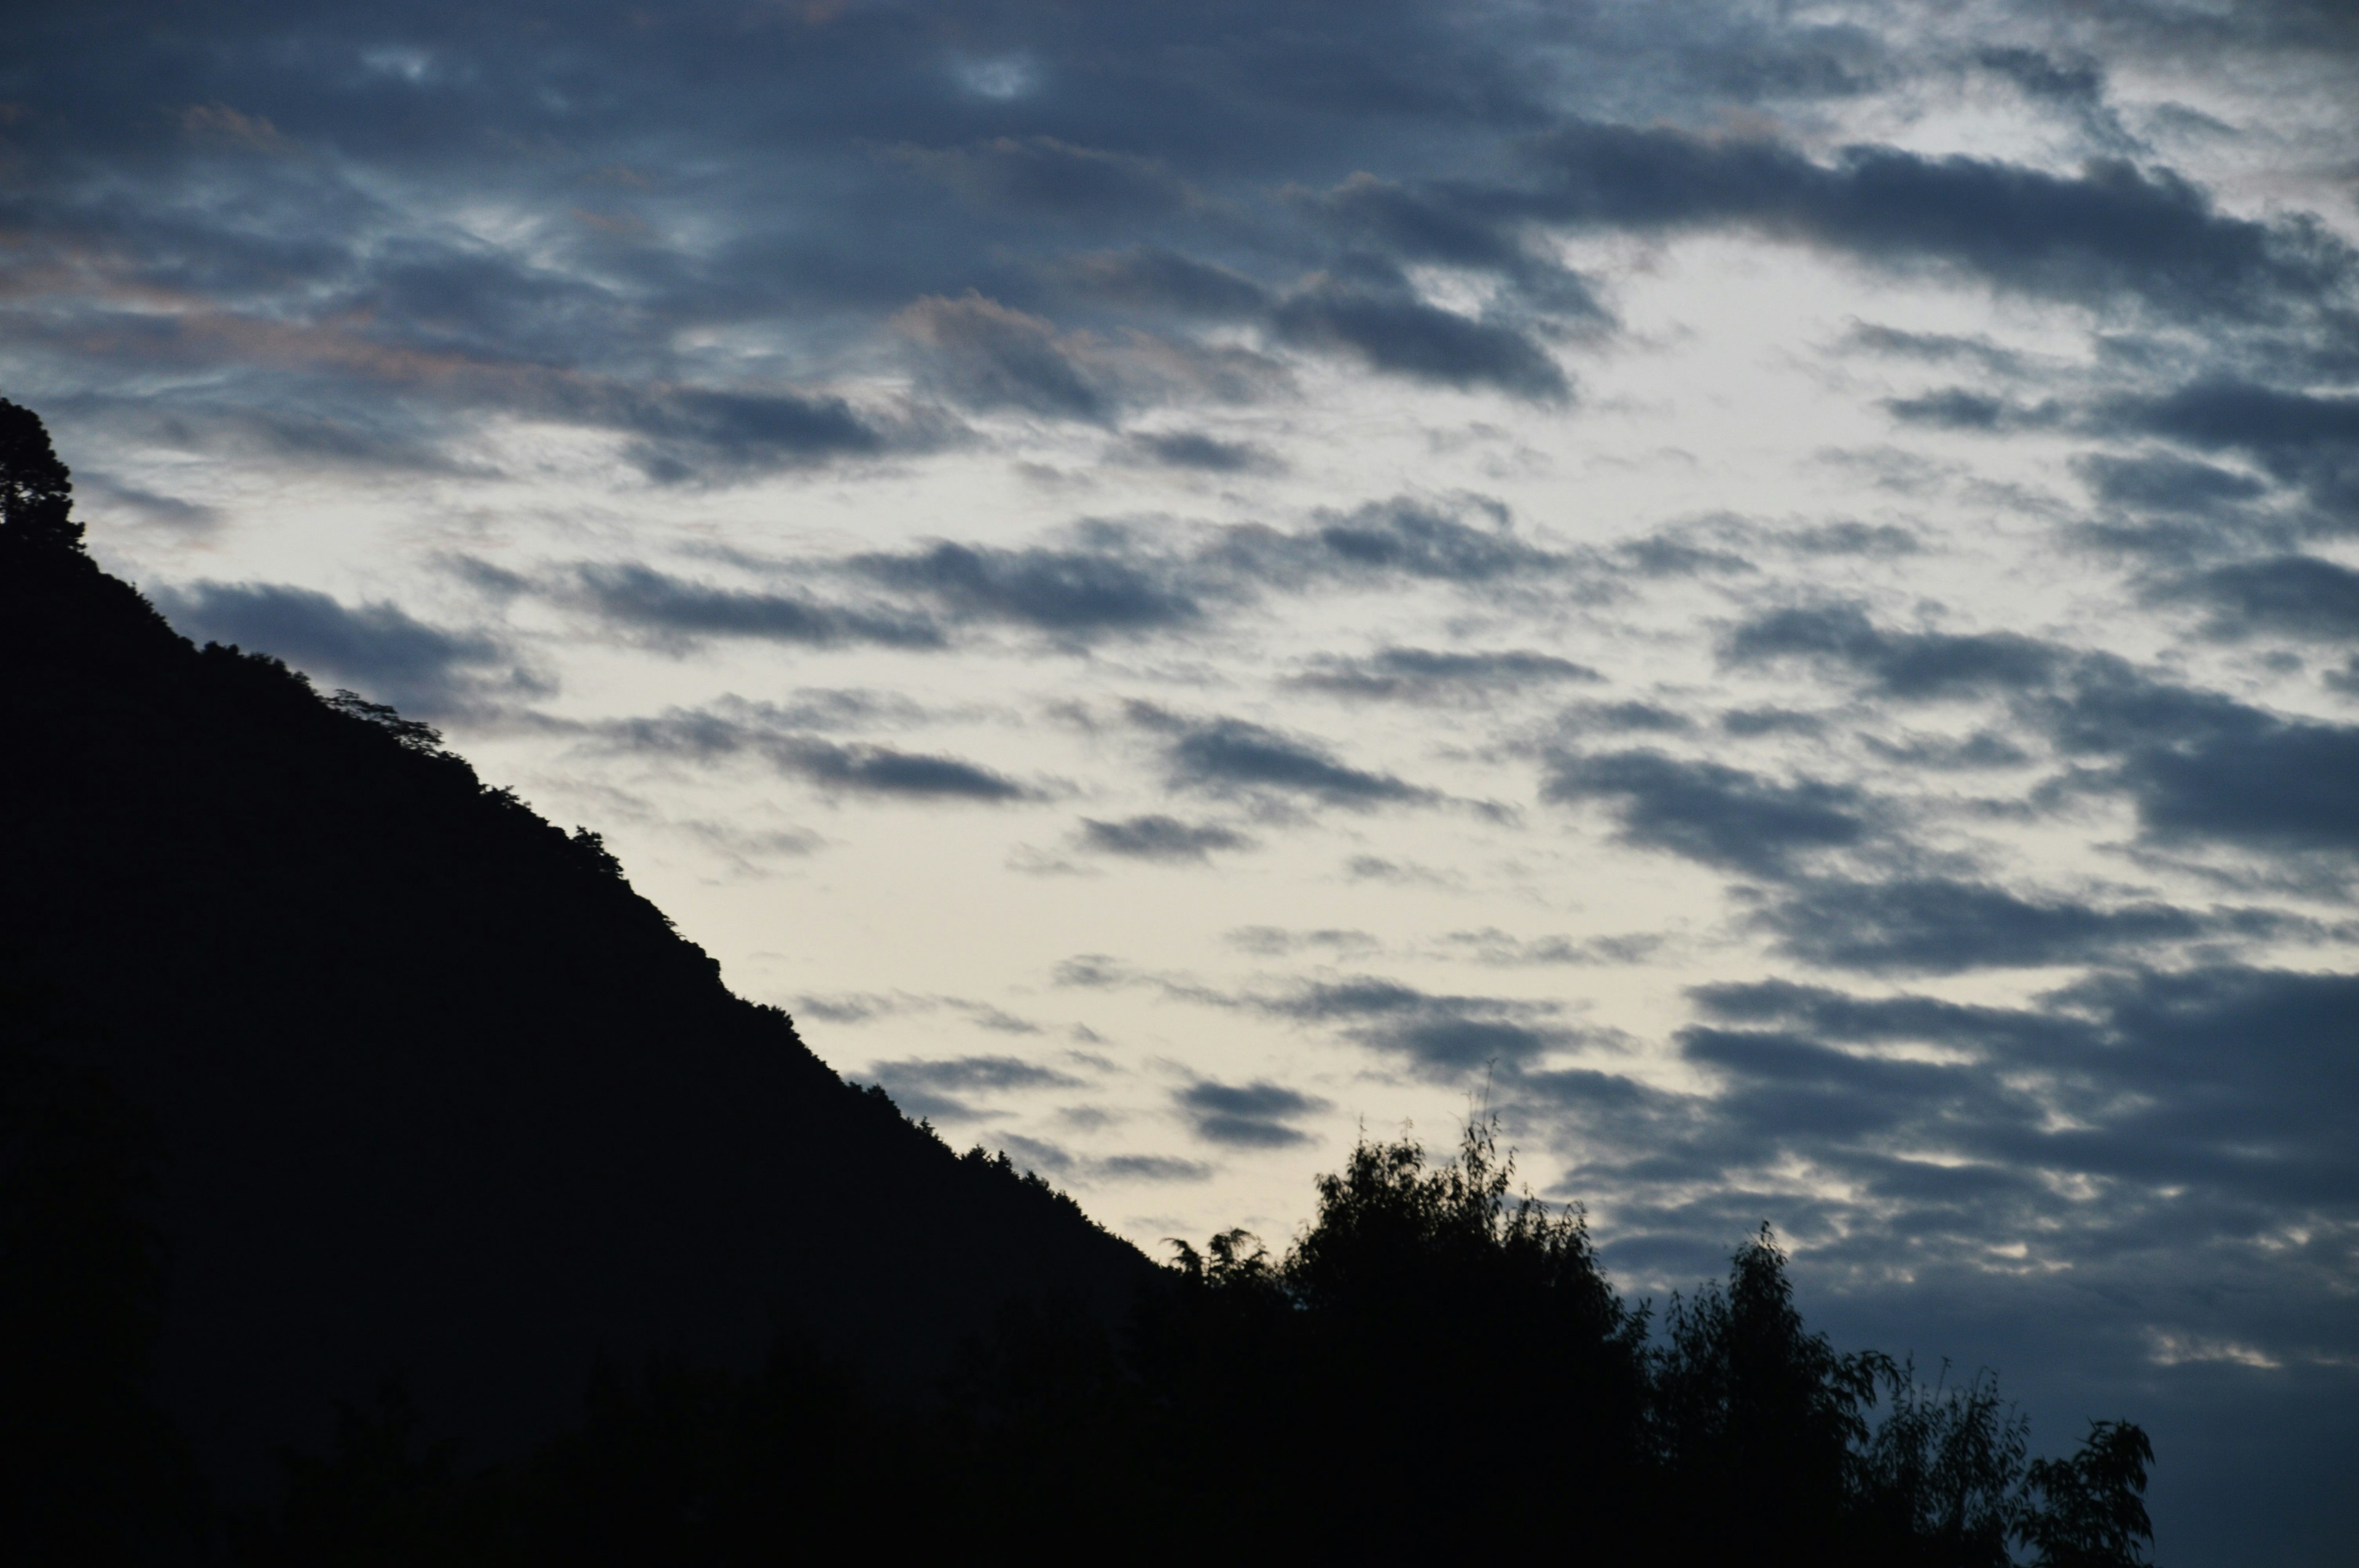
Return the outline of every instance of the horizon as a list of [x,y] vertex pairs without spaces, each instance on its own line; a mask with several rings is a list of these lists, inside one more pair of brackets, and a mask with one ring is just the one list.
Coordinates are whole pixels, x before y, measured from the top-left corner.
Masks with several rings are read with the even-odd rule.
[[2049,1453],[2116,1414],[2153,1433],[2159,1561],[2328,1563],[2352,1523],[2359,1361],[2359,21],[2332,5],[1848,5],[1066,9],[817,2],[748,7],[407,7],[360,22],[232,5],[193,38],[148,6],[29,22],[0,79],[0,391],[48,420],[96,557],[197,641],[232,642],[402,711],[560,827],[587,826],[743,997],[785,1008],[819,1057],[965,1145],[1004,1149],[1148,1253],[1242,1225],[1281,1249],[1359,1130],[1447,1150],[1470,1114],[1495,1113],[1540,1196],[1586,1206],[1605,1268],[1634,1302],[1713,1277],[1759,1222],[1777,1227],[1810,1319],[1837,1340],[1997,1369]]

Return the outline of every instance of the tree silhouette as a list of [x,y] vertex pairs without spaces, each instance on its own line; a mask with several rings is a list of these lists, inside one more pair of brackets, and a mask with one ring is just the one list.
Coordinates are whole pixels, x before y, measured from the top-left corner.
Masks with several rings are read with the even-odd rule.
[[1946,1363],[1932,1386],[1919,1383],[1912,1361],[1891,1365],[1885,1379],[1890,1409],[1860,1457],[1859,1485],[1864,1528],[1872,1541],[1913,1542],[1919,1560],[1951,1568],[2008,1568],[2008,1541],[2018,1534],[2029,1511],[2020,1490],[2026,1475],[2028,1421],[2000,1398],[1995,1377],[1985,1371],[1959,1385],[1949,1384]]
[[2041,1507],[2027,1513],[2019,1530],[2023,1541],[2036,1551],[2038,1568],[2132,1568],[2145,1562],[2144,1544],[2151,1541],[2153,1529],[2142,1499],[2154,1454],[2147,1433],[2130,1422],[2095,1421],[2078,1453],[2069,1459],[2035,1461],[2029,1468],[2027,1486],[2043,1499]]
[[42,420],[30,410],[5,399],[0,399],[0,531],[17,540],[41,547],[78,551],[82,546],[83,525],[72,518],[70,470],[56,455]]

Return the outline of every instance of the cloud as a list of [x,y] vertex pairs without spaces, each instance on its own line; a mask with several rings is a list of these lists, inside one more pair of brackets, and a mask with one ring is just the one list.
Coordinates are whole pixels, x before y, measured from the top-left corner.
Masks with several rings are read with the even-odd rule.
[[1514,199],[1519,211],[1560,224],[1646,230],[1733,226],[1818,245],[1885,268],[1945,267],[2015,292],[2094,303],[2131,297],[2172,316],[2266,319],[2334,289],[2354,272],[2352,251],[2314,224],[2255,222],[2221,213],[2203,190],[2174,171],[2098,158],[2071,177],[1964,156],[1931,157],[1886,146],[1849,146],[1823,164],[1777,140],[1704,136],[1674,129],[1572,122],[1535,140],[1532,156],[1542,182]]
[[1275,452],[1259,444],[1224,440],[1196,431],[1183,430],[1131,436],[1127,448],[1147,460],[1168,467],[1218,474],[1272,473],[1283,471],[1287,465]]
[[1310,201],[1309,207],[1348,240],[1357,253],[1381,252],[1399,261],[1434,264],[1494,274],[1511,286],[1524,305],[1556,319],[1602,330],[1614,320],[1587,279],[1554,260],[1511,220],[1504,222],[1450,186],[1417,188],[1361,172]]
[[2210,611],[2207,633],[2229,640],[2267,634],[2330,641],[2359,640],[2359,572],[2313,556],[2291,555],[2223,565],[2159,586],[2156,598],[2195,602]]
[[1112,416],[1117,398],[1102,368],[1092,363],[1087,340],[1059,333],[1050,323],[972,292],[957,299],[929,296],[904,309],[895,319],[901,330],[926,351],[926,368],[934,386],[955,403],[975,410],[1011,409],[1055,417],[1103,423]]
[[1680,733],[1695,727],[1687,716],[1656,704],[1634,700],[1615,703],[1581,703],[1568,708],[1559,717],[1560,729],[1570,735],[1591,730],[1610,733],[1645,732]]
[[1302,346],[1345,350],[1375,370],[1462,390],[1488,387],[1530,402],[1559,406],[1571,401],[1571,384],[1544,346],[1516,327],[1467,318],[1405,295],[1355,288],[1324,281],[1281,302],[1272,316],[1273,328],[1282,340]]
[[1745,739],[1776,734],[1820,735],[1825,730],[1824,721],[1816,715],[1777,708],[1753,708],[1727,710],[1721,715],[1718,721],[1723,730],[1733,736]]
[[1133,859],[1175,862],[1205,862],[1212,851],[1251,849],[1255,841],[1247,836],[1220,825],[1190,823],[1166,815],[1145,815],[1115,822],[1084,818],[1082,842],[1085,848]]
[[515,671],[496,668],[509,657],[501,641],[486,633],[453,633],[419,622],[394,604],[377,601],[351,608],[319,591],[280,584],[200,581],[182,587],[158,588],[149,596],[174,626],[200,641],[218,641],[276,655],[313,676],[352,685],[416,714],[431,716],[461,708],[504,674],[510,687],[533,685]]
[[2250,459],[2280,483],[2303,488],[2313,503],[2346,529],[2359,525],[2359,395],[2289,391],[2243,380],[2219,377],[2197,381],[2164,394],[2118,395],[2094,413],[2093,424],[2116,432],[2158,437],[2208,452],[2234,452]]
[[1081,1080],[1034,1063],[1004,1054],[935,1059],[906,1058],[872,1063],[869,1071],[906,1113],[950,1120],[975,1119],[990,1114],[976,1108],[965,1096],[1076,1086]]
[[2053,400],[2033,406],[1960,388],[1946,388],[1917,396],[1886,399],[1881,406],[1900,422],[1940,430],[1970,432],[1985,435],[2052,429],[2066,424],[2069,410]]
[[1796,856],[1864,844],[1876,833],[1880,812],[1857,787],[1810,779],[1781,783],[1721,763],[1677,759],[1657,751],[1642,750],[1592,755],[1556,753],[1544,766],[1541,798],[1563,804],[1599,799],[1610,803],[1625,842],[1671,851],[1703,863],[1766,877],[1789,875]]
[[[1393,577],[1473,585],[1561,575],[1588,564],[1579,557],[1528,542],[1515,532],[1512,517],[1502,504],[1478,496],[1447,502],[1400,496],[1341,513],[1324,513],[1310,529],[1288,536],[1242,527],[1227,535],[1224,552],[1242,570],[1263,568],[1285,575],[1369,579]],[[1470,513],[1487,519],[1488,526],[1465,520]]]
[[1305,985],[1280,994],[1256,999],[1252,1005],[1280,1017],[1334,1027],[1350,1039],[1381,1052],[1404,1058],[1419,1071],[1448,1081],[1491,1064],[1526,1065],[1580,1038],[1573,1031],[1551,1021],[1560,1009],[1552,1002],[1471,995],[1434,994],[1387,978],[1362,977]]
[[1594,668],[1553,655],[1521,650],[1459,653],[1396,646],[1356,657],[1325,656],[1314,661],[1309,669],[1290,678],[1290,685],[1344,697],[1413,701],[1452,701],[1495,694],[1508,695],[1570,683],[1599,683],[1605,678]]
[[1111,1156],[1096,1161],[1091,1168],[1100,1180],[1164,1183],[1205,1181],[1212,1174],[1212,1167],[1202,1162],[1172,1156],[1130,1154]]
[[1109,304],[1183,317],[1235,319],[1256,317],[1266,309],[1268,296],[1260,285],[1233,270],[1157,247],[1133,246],[1123,250],[1093,253],[1065,258],[1055,265],[1051,276],[1079,295]]
[[1328,1108],[1328,1102],[1264,1080],[1234,1086],[1205,1079],[1175,1092],[1174,1099],[1198,1137],[1207,1141],[1242,1148],[1269,1149],[1312,1142],[1311,1136],[1288,1123]]
[[733,698],[704,708],[675,708],[655,718],[606,721],[582,728],[605,745],[618,750],[701,761],[748,754],[758,757],[780,773],[800,779],[828,793],[877,797],[1001,804],[1042,799],[1042,791],[981,764],[944,754],[914,752],[868,742],[842,742],[807,732],[810,714]]
[[584,565],[574,569],[571,582],[557,586],[556,592],[590,608],[603,619],[652,633],[659,639],[681,641],[723,636],[828,646],[859,643],[917,648],[941,646],[946,640],[940,627],[921,615],[893,608],[858,608],[830,604],[799,591],[751,591],[688,581],[637,563]]
[[1968,362],[1995,375],[2015,376],[2029,368],[2027,356],[2001,345],[1985,336],[1917,331],[1881,324],[1854,321],[1838,346],[1850,351],[1935,363]]
[[941,754],[915,753],[871,744],[845,744],[806,738],[781,737],[765,743],[762,752],[780,772],[795,774],[824,789],[857,795],[999,803],[1038,799],[1038,792],[995,771],[964,760]]
[[2268,488],[2266,481],[2243,472],[2167,454],[2149,454],[2132,457],[2091,452],[2073,459],[2073,469],[2103,504],[2139,512],[2199,516],[2215,515],[2263,496]]
[[1266,925],[1238,927],[1224,934],[1224,940],[1244,951],[1265,957],[1286,957],[1300,951],[1323,950],[1337,952],[1370,950],[1378,945],[1369,932],[1353,928],[1324,928],[1298,931]]
[[1098,549],[1001,548],[938,542],[907,553],[872,553],[849,557],[845,567],[887,587],[928,596],[953,619],[1010,622],[1062,636],[1083,638],[1111,633],[1167,629],[1200,619],[1206,589],[1167,561],[1131,557],[1120,548],[1125,542],[1112,535],[1101,536]]
[[1192,199],[1187,185],[1158,159],[1075,145],[1044,134],[1020,137],[1004,136],[971,146],[943,149],[901,148],[894,156],[980,203],[1053,218],[1133,220],[1185,205]]
[[1493,926],[1479,930],[1449,932],[1437,944],[1445,952],[1487,965],[1507,967],[1549,966],[1602,966],[1630,967],[1647,962],[1662,949],[1667,938],[1652,934],[1598,936],[1577,941],[1559,935],[1526,941]]
[[2104,907],[2068,899],[2025,897],[1995,885],[1940,878],[1905,878],[1879,882],[1823,880],[1793,883],[1754,918],[1754,925],[1775,935],[1778,950],[1816,967],[1872,972],[1955,973],[1977,968],[2076,965],[2127,955],[2152,955],[2164,946],[2204,937],[2263,937],[2297,924],[2270,912],[2256,910],[2197,912],[2151,901]]
[[[1788,1148],[1833,1168],[1859,1168],[1850,1153],[1915,1147],[2014,1173],[2046,1170],[2159,1187],[2183,1183],[2212,1194],[2303,1205],[2359,1199],[2359,1161],[2340,1146],[2339,1117],[2359,1090],[2339,1054],[2318,1049],[2359,1021],[2359,978],[2217,965],[2169,973],[2143,969],[2097,976],[2051,995],[2038,1010],[1967,1006],[1914,996],[1869,999],[1783,983],[1702,988],[1693,993],[1701,1011],[1745,1027],[1698,1027],[1681,1037],[1688,1055],[1727,1078],[1712,1113],[1759,1159]],[[1940,1046],[1948,1059],[1932,1062],[1878,1054],[1885,1047]],[[2217,1223],[2245,1226],[2254,1217],[2215,1213]]]
[[617,420],[636,437],[625,449],[629,460],[658,481],[669,483],[730,478],[812,465],[842,457],[878,455],[891,444],[887,435],[840,397],[680,387],[625,400]]
[[1847,667],[1865,676],[1887,695],[1915,701],[2017,690],[2044,684],[2059,667],[2062,654],[2054,645],[2013,633],[1964,634],[1891,632],[1875,627],[1855,603],[1777,610],[1740,624],[1723,644],[1723,662],[1742,666],[1788,657],[1802,657]]
[[1432,792],[1411,784],[1393,775],[1355,768],[1342,761],[1321,743],[1235,718],[1188,719],[1146,704],[1131,705],[1132,720],[1165,737],[1166,763],[1171,786],[1219,796],[1245,795],[1290,795],[1359,809],[1391,804],[1427,804],[1440,798]]
[[2359,850],[2359,728],[2280,717],[2221,696],[2154,681],[2110,656],[2084,655],[2069,687],[2025,708],[2068,751],[2113,756],[2110,774],[2085,782],[2117,786],[2136,802],[2143,832],[2159,839],[2215,839],[2282,853]]

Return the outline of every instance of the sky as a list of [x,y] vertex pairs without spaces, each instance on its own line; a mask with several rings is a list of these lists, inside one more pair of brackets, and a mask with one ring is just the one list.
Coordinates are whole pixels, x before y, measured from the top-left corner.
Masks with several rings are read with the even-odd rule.
[[0,64],[0,390],[49,421],[98,557],[192,636],[255,649],[435,725],[489,782],[596,832],[743,995],[788,1008],[818,1054],[964,1145],[1003,1148],[1146,1249],[1241,1224],[1282,1245],[1356,1135],[1446,1148],[1469,1115],[1495,1115],[1537,1194],[1584,1205],[1610,1270],[1633,1299],[1693,1287],[1765,1218],[1791,1249],[1804,1311],[1838,1340],[1996,1372],[2052,1453],[2108,1415],[2153,1433],[2158,1558],[2175,1564],[2340,1562],[2359,1510],[2359,12],[2336,0],[1824,4],[706,0],[358,5],[16,4]]

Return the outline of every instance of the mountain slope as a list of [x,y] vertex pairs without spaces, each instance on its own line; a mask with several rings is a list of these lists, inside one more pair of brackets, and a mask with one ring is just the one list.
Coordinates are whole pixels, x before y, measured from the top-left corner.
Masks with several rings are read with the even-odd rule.
[[132,588],[103,574],[70,541],[0,526],[0,968],[60,993],[84,1053],[157,1127],[171,1281],[159,1351],[163,1400],[210,1471],[234,1496],[266,1484],[276,1445],[316,1442],[331,1407],[397,1372],[428,1418],[486,1459],[539,1439],[573,1416],[596,1354],[751,1364],[782,1325],[888,1381],[923,1379],[956,1338],[1022,1289],[1070,1291],[1114,1309],[1147,1265],[1044,1185],[945,1148],[876,1095],[849,1088],[806,1048],[786,1016],[728,993],[713,962],[630,888],[593,837],[562,833],[384,710],[326,702],[276,662],[179,638]]

